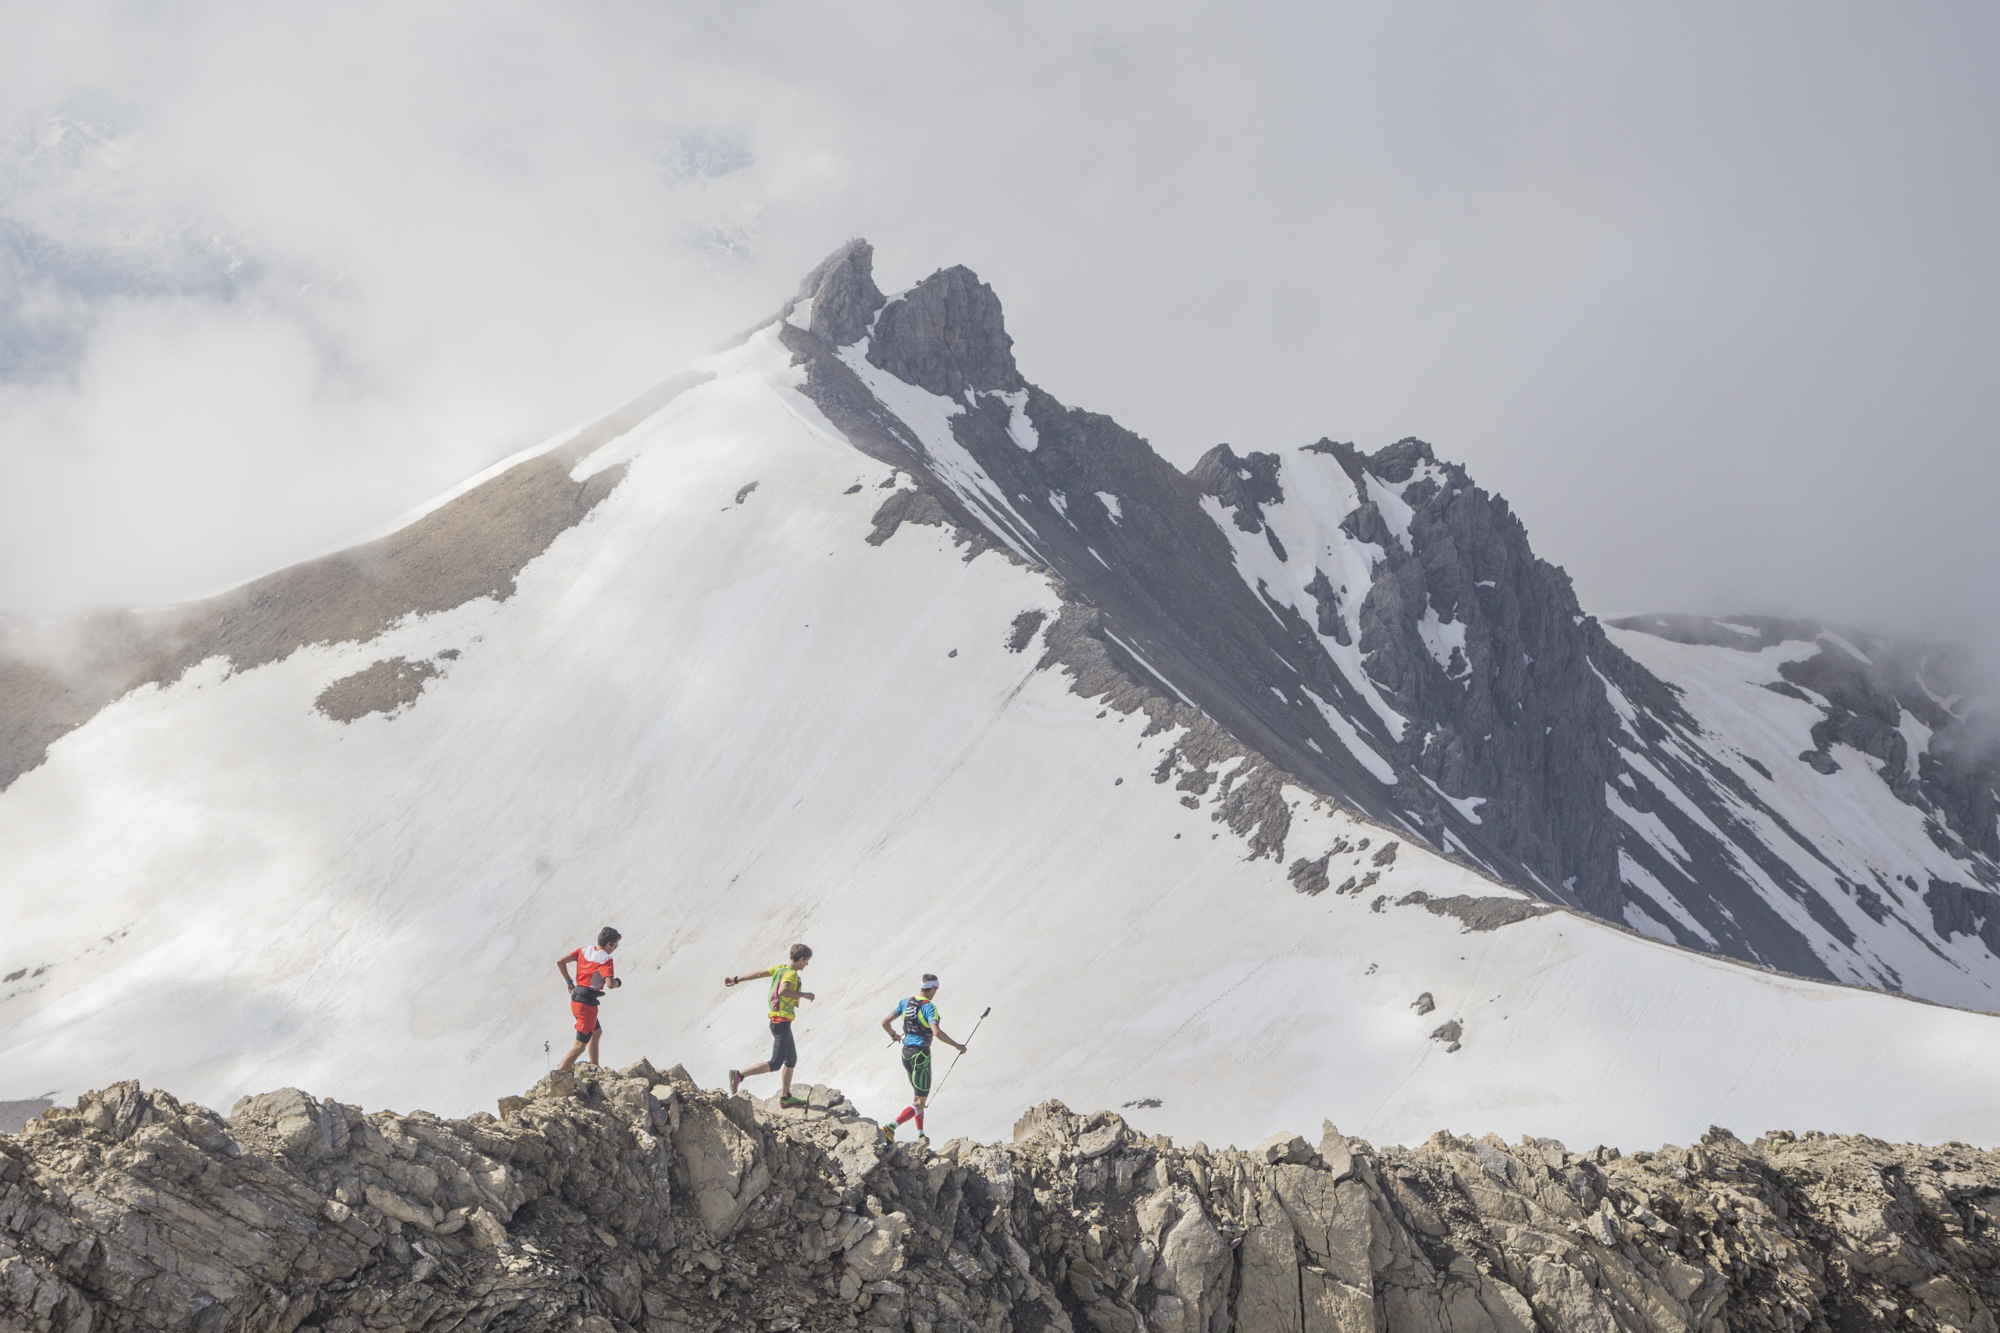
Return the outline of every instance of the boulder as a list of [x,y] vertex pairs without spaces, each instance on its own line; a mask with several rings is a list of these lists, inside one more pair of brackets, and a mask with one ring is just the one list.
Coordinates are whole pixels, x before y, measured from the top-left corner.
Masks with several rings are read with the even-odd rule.
[[687,1108],[672,1136],[678,1171],[692,1197],[695,1213],[711,1237],[723,1238],[732,1234],[751,1203],[770,1183],[770,1171],[760,1159],[760,1142],[736,1123],[721,1106],[704,1104]]
[[1315,1151],[1302,1136],[1278,1132],[1265,1139],[1253,1151],[1255,1156],[1268,1164],[1289,1163],[1302,1165],[1311,1162]]
[[903,1239],[909,1229],[908,1217],[901,1213],[889,1213],[877,1219],[856,1219],[869,1224],[860,1236],[845,1247],[845,1264],[857,1281],[863,1284],[886,1280],[904,1268]]
[[1178,1218],[1166,1233],[1154,1275],[1154,1285],[1180,1301],[1177,1327],[1162,1327],[1161,1333],[1200,1333],[1207,1328],[1209,1316],[1221,1307],[1231,1250],[1202,1207],[1201,1201],[1185,1192],[1175,1199]]

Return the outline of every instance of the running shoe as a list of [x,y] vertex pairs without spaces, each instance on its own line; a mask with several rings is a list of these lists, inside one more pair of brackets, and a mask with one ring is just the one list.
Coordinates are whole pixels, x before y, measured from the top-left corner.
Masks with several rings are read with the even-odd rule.
[[896,1137],[896,1125],[893,1123],[881,1125],[880,1131],[886,1142],[893,1145]]
[[780,1107],[784,1109],[809,1108],[809,1099],[786,1095],[780,1097]]
[[736,1094],[743,1080],[744,1076],[739,1070],[729,1070],[730,1092],[732,1096]]

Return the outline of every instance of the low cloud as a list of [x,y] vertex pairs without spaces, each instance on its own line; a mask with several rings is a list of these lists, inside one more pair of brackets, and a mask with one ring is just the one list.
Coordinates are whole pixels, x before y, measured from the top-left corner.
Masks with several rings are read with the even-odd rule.
[[869,236],[888,286],[964,261],[1001,291],[1025,371],[1063,399],[1114,414],[1183,465],[1219,439],[1258,449],[1330,435],[1372,447],[1418,433],[1509,497],[1594,610],[1806,613],[1900,633],[1993,642],[2000,407],[1991,389],[2000,263],[1988,240],[1996,95],[1980,64],[1997,20],[1982,9],[1892,14],[1865,6],[1686,6],[1642,15],[1569,4],[1474,12],[1427,7],[1004,3],[959,6],[367,4],[317,11],[191,0],[170,6],[44,5],[20,10],[0,66],[0,606],[48,606],[180,599],[314,553],[630,394],[773,309],[809,265],[849,234]]

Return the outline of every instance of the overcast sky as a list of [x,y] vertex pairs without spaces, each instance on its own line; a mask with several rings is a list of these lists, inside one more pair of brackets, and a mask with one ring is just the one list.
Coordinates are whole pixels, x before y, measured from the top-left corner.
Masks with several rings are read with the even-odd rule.
[[872,239],[885,288],[964,262],[998,288],[1024,371],[1064,401],[1112,414],[1183,466],[1216,441],[1258,449],[1330,436],[1373,448],[1415,433],[1512,500],[1542,555],[1568,568],[1588,609],[1818,614],[1892,632],[1994,636],[2000,419],[2000,166],[1999,11],[1990,4],[1173,4],[853,2],[243,4],[10,2],[0,22],[0,606],[169,601],[255,575],[374,526],[472,471],[622,399],[775,308],[814,261],[850,234]]

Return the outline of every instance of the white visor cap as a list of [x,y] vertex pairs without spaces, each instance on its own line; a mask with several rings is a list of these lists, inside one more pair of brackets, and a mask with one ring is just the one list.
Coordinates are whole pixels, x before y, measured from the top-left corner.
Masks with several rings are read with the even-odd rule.
[[922,979],[919,990],[936,988],[939,984],[939,978],[934,974],[926,974]]

